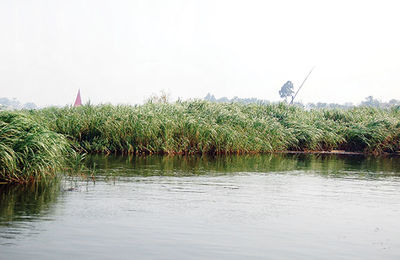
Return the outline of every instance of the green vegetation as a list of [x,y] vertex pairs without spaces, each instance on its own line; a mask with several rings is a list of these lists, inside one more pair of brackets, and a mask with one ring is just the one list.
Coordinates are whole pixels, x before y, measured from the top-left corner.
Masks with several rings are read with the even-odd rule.
[[306,111],[300,108],[283,104],[273,105],[252,105],[211,103],[204,101],[191,101],[172,104],[164,103],[150,103],[140,106],[113,106],[109,105],[93,106],[84,106],[76,108],[48,109],[30,112],[41,124],[73,141],[78,149],[85,152],[108,153],[116,152],[120,153],[206,154],[249,153],[270,152],[288,150],[302,151],[309,150],[328,150],[337,149],[370,153],[393,152],[399,150],[400,120],[400,108],[380,109],[363,107],[346,110],[316,110]]
[[[381,108],[385,109],[397,106],[400,106],[400,100],[392,99],[388,102],[384,102],[377,99],[372,96],[367,96],[365,100],[358,104],[354,104],[350,102],[347,102],[343,104],[318,102],[316,103],[303,103],[298,101],[294,102],[295,105],[301,107],[308,109],[350,109],[358,106],[361,107],[370,107]],[[209,93],[204,97],[204,100],[212,102],[223,103],[236,103],[249,104],[253,103],[258,104],[270,104],[275,103],[268,100],[263,99],[251,98],[240,98],[236,96],[232,98],[224,97],[216,98],[213,94]],[[287,101],[287,97],[293,97],[294,92],[294,88],[291,82],[289,80],[281,89],[278,94]]]
[[65,138],[61,135],[49,130],[42,124],[40,124],[30,116],[15,112],[0,112],[0,181],[23,183],[54,176],[56,172],[66,166],[66,160],[73,152]]
[[[41,176],[45,173],[53,174],[65,164],[66,154],[70,154],[71,147],[81,153],[171,154],[223,154],[260,153],[293,150],[291,151],[330,150],[334,149],[378,154],[386,152],[390,153],[400,150],[400,108],[381,109],[368,107],[361,107],[344,110],[313,110],[307,111],[299,107],[282,104],[264,105],[259,104],[215,103],[204,101],[190,101],[171,104],[150,102],[140,106],[116,106],[108,105],[55,108],[27,111],[22,114],[7,112],[1,112],[0,146],[2,179],[10,180],[23,178],[29,171],[31,176]],[[75,161],[75,165],[79,164],[79,157],[75,156]]]

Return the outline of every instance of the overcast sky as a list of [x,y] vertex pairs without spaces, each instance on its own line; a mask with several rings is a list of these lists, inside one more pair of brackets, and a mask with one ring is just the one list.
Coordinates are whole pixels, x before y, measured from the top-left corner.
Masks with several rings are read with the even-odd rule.
[[297,98],[305,102],[351,102],[358,103],[370,95],[385,101],[392,99],[400,99],[400,7],[397,1],[338,0],[334,1],[286,0],[269,1],[199,0],[142,0],[0,0],[0,97],[14,97],[23,102],[31,101],[41,106],[52,104],[59,105],[72,104],[79,88],[84,102],[101,103],[142,103],[145,98],[164,89],[175,99],[202,98],[209,92],[218,97],[225,96],[254,97],[262,99],[279,100],[278,90],[289,79],[298,87],[311,68],[317,66]]

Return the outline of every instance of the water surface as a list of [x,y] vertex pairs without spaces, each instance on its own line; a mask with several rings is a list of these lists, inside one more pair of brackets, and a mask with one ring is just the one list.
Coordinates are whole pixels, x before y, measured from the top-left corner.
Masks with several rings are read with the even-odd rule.
[[86,163],[95,169],[93,178],[67,177],[50,183],[26,187],[0,186],[0,259],[69,259],[73,258],[88,259],[400,259],[400,159],[396,157],[379,158],[358,156],[318,155],[255,155],[251,156],[207,157],[163,157],[91,156]]

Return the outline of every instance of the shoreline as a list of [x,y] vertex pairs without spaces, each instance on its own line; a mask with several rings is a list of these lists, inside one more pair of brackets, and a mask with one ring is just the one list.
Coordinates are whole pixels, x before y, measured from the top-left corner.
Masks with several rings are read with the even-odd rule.
[[[285,155],[287,154],[296,155],[327,155],[350,156],[372,156],[376,158],[378,157],[395,156],[400,157],[400,151],[396,151],[395,153],[389,153],[385,152],[379,153],[355,152],[351,152],[343,150],[319,151],[306,150],[306,151],[289,151],[281,151],[259,152],[224,153],[205,154],[199,153],[191,153],[187,154],[183,153],[120,153],[116,152],[112,153],[96,153],[90,152],[85,155],[98,155],[106,157],[110,155],[125,157],[123,156],[146,157],[151,156],[174,157],[176,156],[181,157],[193,157],[200,156],[219,157],[242,156],[249,156],[281,154]],[[32,178],[27,181],[10,181],[0,180],[0,185],[24,184],[28,184],[42,181],[38,179]]]
[[52,108],[30,111],[5,111],[0,113],[0,121],[3,134],[0,144],[0,181],[4,179],[17,182],[29,182],[34,179],[51,178],[56,172],[65,168],[78,168],[85,154],[180,155],[225,155],[283,153],[288,154],[332,154],[341,155],[396,156],[400,155],[400,108],[380,109],[361,107],[348,110],[315,110],[307,111],[301,108],[282,104],[267,105],[226,103],[221,104],[202,101],[186,101],[173,103],[148,103],[137,106],[88,105],[77,107]]
[[400,151],[392,152],[359,152],[355,151],[335,150],[326,151],[322,150],[298,150],[300,151],[292,150],[279,150],[275,151],[243,151],[235,152],[231,151],[208,153],[204,153],[196,152],[198,153],[175,152],[157,152],[153,153],[143,152],[112,152],[108,153],[100,152],[89,152],[85,155],[102,155],[107,156],[111,154],[125,156],[125,155],[144,156],[150,156],[154,155],[163,156],[200,156],[204,155],[213,156],[220,156],[243,155],[251,155],[274,154],[317,154],[340,155],[353,155],[376,156],[376,157],[383,156],[400,156]]
[[332,150],[330,151],[280,151],[277,153],[290,154],[318,154],[341,155],[374,155],[379,156],[384,155],[395,154],[399,154],[397,153],[380,153],[376,154],[361,152],[351,152],[343,150]]

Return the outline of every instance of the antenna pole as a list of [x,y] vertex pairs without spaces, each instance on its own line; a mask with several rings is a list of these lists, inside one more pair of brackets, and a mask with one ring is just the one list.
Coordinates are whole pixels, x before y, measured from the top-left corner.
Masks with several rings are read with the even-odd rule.
[[316,67],[314,66],[308,74],[302,83],[297,91],[294,96],[293,95],[290,103],[291,106],[293,104],[294,100],[302,87],[303,87],[304,84],[314,69]]

